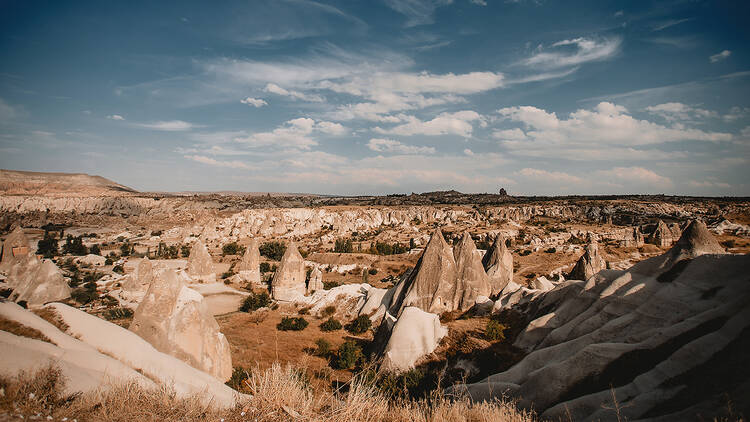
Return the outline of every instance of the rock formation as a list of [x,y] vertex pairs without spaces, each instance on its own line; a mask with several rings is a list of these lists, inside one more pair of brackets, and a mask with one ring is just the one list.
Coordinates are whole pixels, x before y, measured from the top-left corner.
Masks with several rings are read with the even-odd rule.
[[17,302],[25,301],[28,306],[39,306],[49,302],[70,298],[71,290],[59,268],[50,260],[45,259],[41,262],[33,255],[18,258],[12,268],[8,278],[9,284],[14,290],[10,298]]
[[468,232],[465,232],[458,244],[454,249],[454,256],[456,263],[456,276],[457,276],[453,303],[456,309],[463,311],[467,310],[474,306],[478,297],[481,296],[488,297],[492,291],[492,287],[488,276],[485,271],[473,240]]
[[187,272],[194,280],[202,282],[216,282],[216,275],[212,258],[204,244],[199,239],[193,243],[188,260]]
[[660,219],[657,224],[656,228],[649,237],[648,242],[663,248],[671,246],[673,242],[673,236],[671,231],[667,225]]
[[591,238],[585,249],[585,253],[581,256],[572,270],[566,278],[578,280],[587,280],[593,275],[606,268],[606,263],[599,253],[598,243],[595,238]]
[[644,237],[638,226],[635,226],[633,230],[634,247],[638,248],[642,247],[645,243]]
[[395,286],[394,301],[390,310],[391,315],[399,315],[403,309],[409,306],[415,306],[427,312],[438,314],[455,310],[459,307],[456,298],[456,282],[457,270],[453,252],[451,248],[443,238],[441,231],[437,228],[432,235],[415,267],[410,273],[408,278],[404,279]]
[[286,301],[291,301],[304,295],[306,289],[305,278],[306,274],[303,257],[299,253],[296,244],[290,242],[283,256],[280,264],[274,276],[271,287],[272,291],[272,297],[277,300]]
[[[747,409],[750,403],[746,390],[750,367],[738,363],[747,360],[746,336],[750,328],[750,285],[747,281],[750,255],[726,255],[701,222],[693,222],[684,232],[678,242],[665,254],[641,262],[626,270],[603,270],[587,282],[571,280],[531,299],[526,307],[528,324],[515,340],[514,345],[530,353],[507,371],[490,376],[474,384],[453,388],[452,392],[465,392],[477,401],[507,395],[518,400],[521,407],[538,410],[542,419],[603,420],[615,419],[613,396],[619,400],[617,418],[628,419],[689,420],[700,414],[712,415],[730,399],[735,409]],[[707,382],[716,374],[724,374],[719,381]]]
[[307,295],[311,295],[313,292],[323,290],[324,286],[322,279],[322,271],[316,266],[312,271],[310,275],[310,279],[308,280],[307,291]]
[[417,360],[435,350],[441,338],[448,334],[448,330],[441,325],[438,315],[425,312],[417,307],[406,307],[394,325],[384,353],[383,367],[390,370],[403,371],[413,367]]
[[154,278],[154,270],[152,262],[145,256],[139,263],[133,273],[126,276],[122,282],[121,295],[124,299],[134,301],[140,301],[146,293]]
[[256,286],[261,286],[261,277],[259,265],[260,265],[260,256],[258,243],[257,239],[253,238],[247,247],[243,256],[237,268],[239,274],[243,281]]
[[232,373],[231,355],[228,341],[219,330],[219,326],[204,302],[202,295],[186,286],[174,270],[166,269],[157,272],[143,299],[137,309],[129,329],[153,345],[157,350],[175,357],[198,369],[206,372],[222,381],[228,380]]
[[0,271],[8,271],[13,264],[17,262],[20,258],[25,257],[31,254],[29,247],[29,241],[21,227],[17,226],[6,238],[2,245],[2,255],[0,259]]
[[489,250],[487,250],[483,258],[482,263],[486,272],[489,277],[492,288],[492,295],[496,295],[502,291],[508,283],[513,280],[513,258],[511,253],[507,248],[504,237],[498,234]]

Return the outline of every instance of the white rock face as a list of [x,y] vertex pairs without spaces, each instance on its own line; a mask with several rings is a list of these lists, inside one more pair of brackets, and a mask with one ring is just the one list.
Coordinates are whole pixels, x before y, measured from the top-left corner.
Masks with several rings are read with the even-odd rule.
[[211,283],[216,281],[216,274],[213,261],[205,245],[199,240],[193,243],[188,260],[187,272],[194,280]]
[[102,256],[94,254],[88,254],[88,255],[76,258],[76,262],[94,266],[104,266],[106,262],[106,258]]
[[198,369],[202,370],[223,381],[229,380],[232,372],[231,356],[228,342],[219,328],[201,294],[187,287],[173,270],[165,269],[156,274],[145,296],[135,312],[130,330],[149,342],[158,350],[175,357]]
[[319,268],[315,267],[312,271],[310,277],[308,281],[307,290],[307,295],[311,295],[316,291],[324,290],[324,285],[322,279],[322,272]]
[[[36,266],[36,270],[27,277],[25,283],[17,285],[14,291],[14,297],[17,293],[16,302],[26,301],[29,306],[38,306],[50,302],[70,298],[71,290],[59,268],[50,260],[44,260],[40,265]],[[30,259],[36,259],[35,257]]]
[[283,301],[293,301],[301,296],[305,295],[306,286],[305,281],[305,273],[304,260],[298,250],[296,244],[290,242],[283,256],[280,264],[274,276],[272,283],[272,295],[273,299]]
[[257,239],[253,238],[247,248],[238,266],[238,273],[242,280],[255,286],[262,287],[260,269],[260,256],[258,243]]
[[447,328],[442,326],[437,315],[425,312],[416,307],[406,307],[394,325],[385,350],[383,365],[388,370],[403,371],[412,368],[418,359],[434,351],[440,341],[448,332]]
[[474,306],[478,297],[482,296],[487,297],[491,294],[492,288],[489,278],[485,271],[481,261],[481,255],[478,254],[474,243],[469,233],[465,231],[458,245],[454,249],[454,255],[457,267],[456,278],[456,290],[454,301],[458,310],[465,311]]
[[[492,375],[478,383],[454,388],[480,400],[507,394],[518,399],[521,407],[538,409],[542,419],[613,420],[612,395],[618,398],[622,419],[635,420],[648,417],[663,420],[692,420],[699,414],[715,414],[722,396],[728,393],[733,397],[733,406],[746,409],[750,402],[744,386],[713,385],[702,378],[688,374],[743,371],[741,378],[747,380],[748,369],[732,362],[747,353],[741,341],[750,328],[750,284],[747,277],[750,260],[748,255],[727,255],[701,222],[693,222],[684,232],[679,240],[667,253],[641,262],[626,270],[603,270],[586,281],[566,281],[552,290],[533,297],[528,305],[528,324],[513,345],[529,352],[520,362],[504,372]],[[670,399],[682,404],[676,407],[661,406]],[[690,389],[701,392],[698,397],[682,394]]]
[[488,249],[483,258],[482,263],[486,272],[489,277],[492,288],[492,295],[496,295],[505,288],[508,283],[512,282],[513,278],[513,258],[511,253],[507,248],[504,237],[498,234],[489,250]]
[[606,268],[606,263],[599,252],[598,243],[595,239],[592,239],[587,245],[584,253],[579,259],[574,267],[567,277],[568,279],[587,280],[593,275]]

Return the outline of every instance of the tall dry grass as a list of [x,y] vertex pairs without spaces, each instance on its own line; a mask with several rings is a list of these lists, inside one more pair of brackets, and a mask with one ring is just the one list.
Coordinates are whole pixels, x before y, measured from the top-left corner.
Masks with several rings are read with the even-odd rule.
[[303,369],[276,364],[264,371],[254,371],[242,386],[254,396],[231,409],[218,410],[202,403],[199,397],[179,398],[169,389],[148,390],[131,383],[111,385],[98,391],[70,396],[64,394],[65,381],[59,370],[52,366],[31,374],[23,372],[12,378],[0,378],[0,418],[24,416],[45,419],[49,416],[54,420],[101,421],[252,421],[263,422],[294,421],[369,422],[444,421],[448,422],[511,421],[526,422],[536,420],[530,413],[518,411],[510,402],[473,403],[466,399],[449,400],[438,394],[427,400],[416,401],[402,400],[391,400],[379,393],[375,386],[356,378],[349,383],[347,392],[321,392],[313,390]]

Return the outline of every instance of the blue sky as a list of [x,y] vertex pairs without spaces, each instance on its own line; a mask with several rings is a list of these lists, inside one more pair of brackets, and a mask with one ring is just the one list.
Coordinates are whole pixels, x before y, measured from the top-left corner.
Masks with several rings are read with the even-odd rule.
[[305,192],[332,194],[380,194],[452,189],[468,192],[496,192],[501,186],[515,194],[595,194],[652,193],[750,196],[750,55],[750,5],[735,1],[656,1],[345,0],[338,1],[274,0],[205,2],[0,1],[0,167],[22,170],[81,172],[101,175],[143,191],[220,190]]

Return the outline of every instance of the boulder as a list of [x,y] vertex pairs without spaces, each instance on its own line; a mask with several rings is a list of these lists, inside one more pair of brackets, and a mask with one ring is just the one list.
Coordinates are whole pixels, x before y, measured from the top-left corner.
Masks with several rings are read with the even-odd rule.
[[513,281],[513,258],[511,253],[507,248],[504,237],[499,233],[490,248],[486,252],[483,258],[482,263],[486,272],[489,277],[492,288],[492,295],[496,295],[502,291],[509,282]]
[[417,307],[407,306],[403,311],[393,327],[389,339],[385,348],[383,364],[384,368],[395,371],[404,371],[410,369],[422,357],[434,351],[440,341],[448,332],[447,328],[442,326],[437,315],[425,312]]
[[307,295],[310,295],[316,291],[324,290],[324,285],[322,279],[322,271],[316,266],[311,272],[307,287]]
[[231,377],[232,368],[229,344],[211,313],[201,294],[187,287],[174,270],[164,269],[157,272],[143,299],[137,309],[129,329],[153,345],[157,350],[175,357],[198,369],[208,373],[221,381],[226,381]]
[[104,266],[106,263],[106,258],[100,255],[93,254],[89,254],[81,257],[75,259],[75,262],[93,266]]
[[587,280],[593,275],[606,268],[606,262],[600,255],[598,247],[598,242],[592,238],[586,247],[583,255],[579,259],[574,267],[566,278],[568,279],[583,280]]
[[306,275],[304,260],[297,248],[296,244],[290,242],[284,254],[272,281],[271,292],[274,299],[282,301],[292,301],[301,296],[305,296],[306,285],[305,281]]
[[262,286],[260,270],[260,256],[258,243],[258,239],[252,238],[249,245],[248,245],[242,258],[238,265],[238,274],[243,281],[259,287]]
[[17,226],[6,238],[2,245],[2,255],[0,258],[0,271],[9,271],[11,266],[17,262],[18,260],[31,254],[29,246],[29,241],[21,227]]
[[453,252],[442,236],[441,232],[438,228],[432,235],[414,269],[394,287],[394,301],[391,306],[390,314],[399,316],[403,309],[410,306],[419,308],[426,312],[438,314],[458,309],[458,304],[456,300],[456,288],[457,270]]
[[187,272],[190,277],[197,281],[210,283],[216,281],[216,275],[213,261],[205,245],[199,239],[193,243],[188,260]]
[[468,232],[465,232],[458,244],[454,249],[454,257],[456,262],[457,272],[456,287],[453,300],[454,308],[464,312],[474,306],[478,297],[481,296],[487,297],[491,294],[492,290],[489,277],[485,271],[473,240]]

